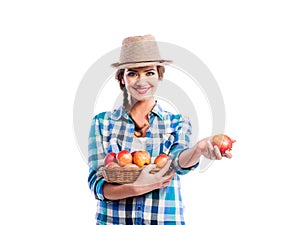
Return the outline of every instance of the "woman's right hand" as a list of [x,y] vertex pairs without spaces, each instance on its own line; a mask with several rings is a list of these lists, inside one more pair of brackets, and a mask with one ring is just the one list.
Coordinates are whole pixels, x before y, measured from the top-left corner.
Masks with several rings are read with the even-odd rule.
[[141,172],[139,176],[135,182],[133,184],[136,189],[137,192],[139,192],[139,187],[141,192],[145,192],[145,188],[149,191],[151,191],[157,189],[163,188],[169,185],[175,173],[175,170],[171,171],[170,173],[166,174],[168,171],[173,160],[169,160],[163,168],[158,172],[154,174],[152,174],[149,172],[157,166],[152,164],[147,166],[146,166]]

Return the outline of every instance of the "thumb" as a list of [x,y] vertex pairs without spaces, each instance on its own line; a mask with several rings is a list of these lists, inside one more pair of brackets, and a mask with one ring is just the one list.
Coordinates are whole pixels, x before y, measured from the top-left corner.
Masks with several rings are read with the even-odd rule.
[[169,169],[172,162],[173,161],[169,159],[165,166],[156,174],[163,176]]
[[149,164],[151,165],[147,165],[143,170],[143,172],[147,172],[148,173],[157,166],[154,164]]

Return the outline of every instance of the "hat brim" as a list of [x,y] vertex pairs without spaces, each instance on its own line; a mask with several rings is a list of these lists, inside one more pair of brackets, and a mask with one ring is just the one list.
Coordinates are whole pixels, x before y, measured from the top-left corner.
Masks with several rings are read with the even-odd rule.
[[135,62],[125,63],[119,64],[121,63],[115,63],[111,64],[112,67],[120,69],[131,68],[136,68],[150,66],[159,65],[163,65],[161,66],[167,65],[173,62],[171,61],[173,60],[162,60],[158,61],[144,62]]

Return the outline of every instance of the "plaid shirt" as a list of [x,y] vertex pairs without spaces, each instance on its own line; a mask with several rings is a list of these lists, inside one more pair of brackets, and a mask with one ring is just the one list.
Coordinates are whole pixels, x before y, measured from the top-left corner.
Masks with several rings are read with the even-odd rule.
[[123,149],[131,151],[134,134],[134,123],[122,107],[112,112],[104,112],[96,115],[93,119],[89,136],[89,186],[98,201],[96,218],[98,224],[114,224],[118,225],[123,224],[156,224],[161,225],[166,224],[170,225],[174,224],[184,224],[183,211],[184,206],[182,202],[180,190],[180,179],[178,175],[185,174],[195,167],[187,169],[181,168],[178,163],[178,155],[184,150],[188,149],[190,140],[191,130],[191,125],[188,119],[179,114],[173,114],[162,110],[157,103],[148,116],[150,125],[146,133],[146,149],[150,154],[153,162],[154,158],[161,153],[167,154],[171,153],[175,158],[174,164],[176,169],[176,173],[169,186],[148,193],[140,196],[119,200],[110,201],[104,198],[102,190],[104,179],[97,179],[97,170],[103,166],[105,155],[110,152],[118,152]]

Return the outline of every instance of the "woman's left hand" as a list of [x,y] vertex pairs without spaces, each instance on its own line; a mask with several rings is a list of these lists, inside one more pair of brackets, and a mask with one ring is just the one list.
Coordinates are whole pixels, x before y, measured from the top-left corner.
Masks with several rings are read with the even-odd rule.
[[198,142],[197,150],[200,151],[201,155],[202,155],[207,158],[213,160],[221,160],[223,156],[224,157],[228,158],[232,158],[232,155],[230,151],[228,150],[223,154],[222,155],[218,147],[219,146],[213,146],[212,143],[212,137],[207,137],[209,138],[202,139],[202,140]]

